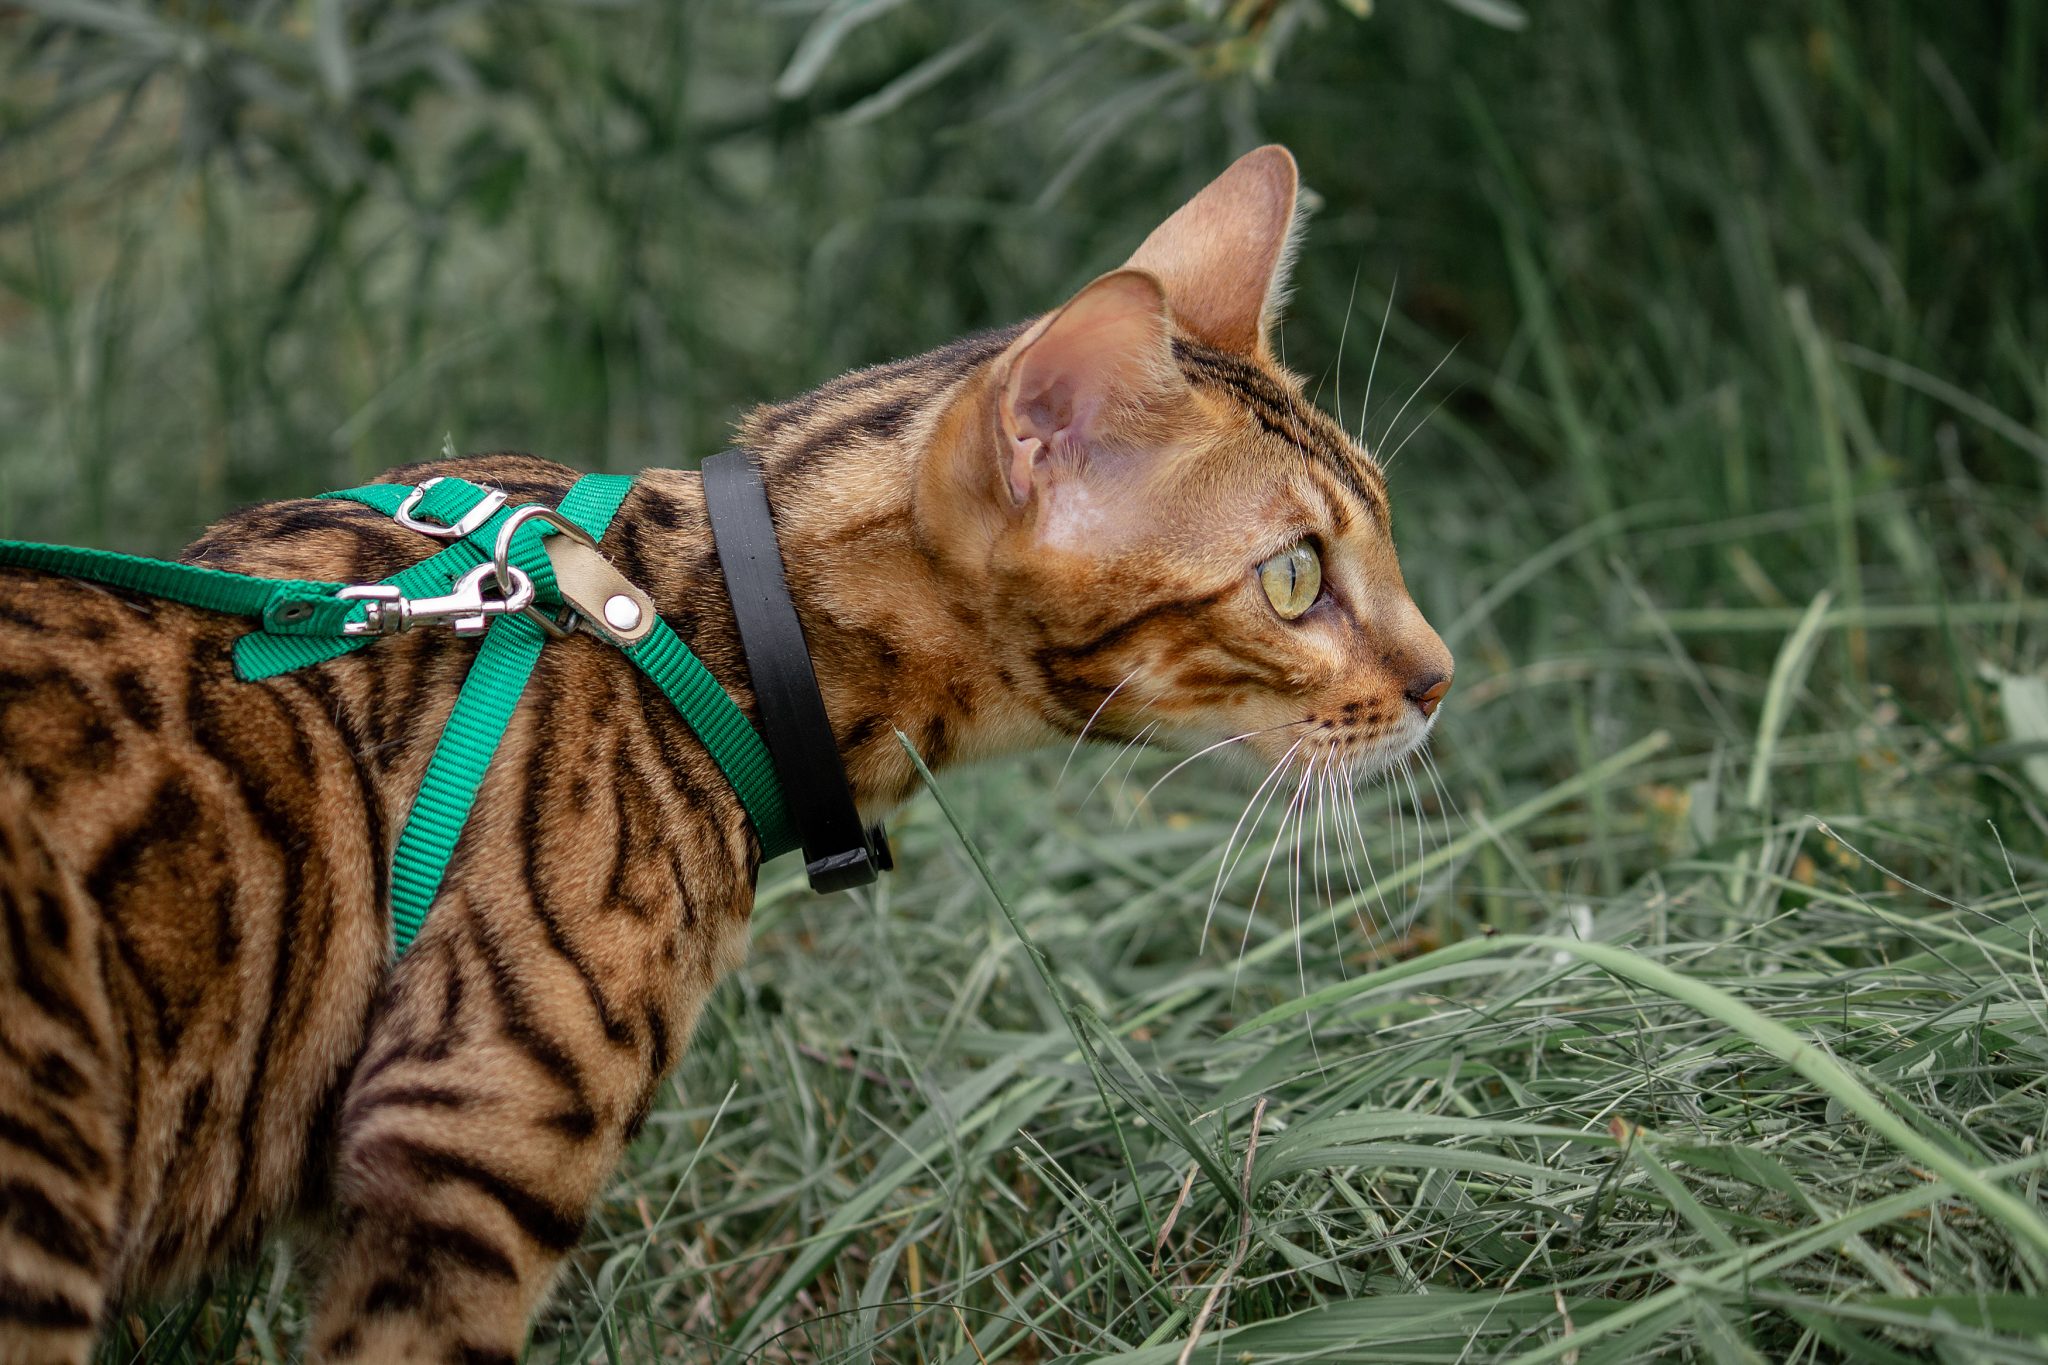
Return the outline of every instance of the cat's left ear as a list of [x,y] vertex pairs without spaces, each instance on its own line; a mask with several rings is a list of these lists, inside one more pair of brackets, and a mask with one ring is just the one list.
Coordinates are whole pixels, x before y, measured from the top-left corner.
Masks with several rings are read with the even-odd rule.
[[1152,443],[1161,417],[1171,414],[1174,396],[1186,393],[1172,350],[1172,331],[1162,284],[1150,274],[1124,268],[1096,279],[1059,310],[1040,321],[1014,343],[1004,365],[998,407],[1004,482],[1014,506],[1024,506],[1044,484],[1094,473],[1098,477]]
[[1297,225],[1298,170],[1293,156],[1281,145],[1267,145],[1244,155],[1151,233],[1126,265],[1153,273],[1162,283],[1176,320],[1195,338],[1217,348],[1268,360],[1267,337],[1285,296]]

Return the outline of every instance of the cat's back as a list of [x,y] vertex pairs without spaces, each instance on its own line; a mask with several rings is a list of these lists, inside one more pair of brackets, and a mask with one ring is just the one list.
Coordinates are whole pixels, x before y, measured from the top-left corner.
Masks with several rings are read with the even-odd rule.
[[[235,677],[232,647],[250,621],[44,573],[0,568],[0,837],[0,1012],[10,1046],[27,1054],[42,1082],[31,1095],[0,1094],[0,1125],[40,1135],[37,1152],[0,1141],[0,1183],[42,1209],[55,1271],[108,1257],[116,1281],[158,1285],[255,1241],[268,1214],[318,1200],[327,1164],[317,1150],[373,1011],[389,952],[388,875],[395,797],[424,762],[419,731],[444,716],[463,662],[447,642],[418,632],[316,667],[251,683]],[[326,581],[376,581],[435,551],[439,544],[354,503],[302,500],[249,507],[213,526],[184,556],[218,569]],[[540,460],[490,456],[446,469],[553,499],[575,476]]]

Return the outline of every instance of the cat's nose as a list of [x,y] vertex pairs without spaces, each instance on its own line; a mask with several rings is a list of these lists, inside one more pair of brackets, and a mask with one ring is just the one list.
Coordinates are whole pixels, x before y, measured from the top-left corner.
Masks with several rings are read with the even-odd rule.
[[1424,718],[1431,716],[1442,699],[1450,690],[1452,679],[1449,673],[1431,671],[1416,678],[1406,690],[1405,696],[1417,706]]

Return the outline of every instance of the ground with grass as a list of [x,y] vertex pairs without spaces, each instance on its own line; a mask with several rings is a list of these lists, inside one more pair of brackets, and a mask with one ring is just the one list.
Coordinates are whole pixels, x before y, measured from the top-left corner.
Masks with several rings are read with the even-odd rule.
[[[526,447],[597,469],[687,463],[715,448],[738,406],[1045,307],[1126,252],[1152,222],[1254,139],[1290,142],[1318,199],[1284,347],[1390,464],[1410,586],[1461,661],[1429,763],[1357,793],[1167,756],[1087,750],[946,774],[892,826],[903,867],[872,893],[814,900],[788,866],[765,871],[753,959],[725,988],[534,1337],[533,1361],[2006,1361],[2048,1359],[2048,1101],[2048,814],[2048,251],[2048,10],[1916,3],[1545,5],[1327,2],[553,7],[187,5],[143,12],[30,0],[0,31],[0,534],[165,550],[232,501],[331,487],[441,445]],[[304,1282],[284,1252],[181,1303],[137,1306],[106,1360],[287,1359],[303,1328]]]

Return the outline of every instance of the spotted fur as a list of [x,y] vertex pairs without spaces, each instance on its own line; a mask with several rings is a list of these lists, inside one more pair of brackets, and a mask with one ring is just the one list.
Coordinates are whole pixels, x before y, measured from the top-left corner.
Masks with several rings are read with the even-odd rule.
[[[611,649],[579,636],[544,651],[418,942],[393,965],[388,880],[393,845],[475,647],[428,628],[262,683],[235,679],[229,649],[247,623],[76,581],[0,570],[0,1362],[80,1361],[118,1302],[178,1288],[292,1223],[322,1249],[323,1281],[307,1352],[315,1360],[507,1362],[716,983],[744,954],[758,848],[721,774],[661,696]],[[941,764],[1081,733],[1204,741],[1240,731],[1269,759],[1308,750],[1361,766],[1385,761],[1420,740],[1450,661],[1401,588],[1379,468],[1266,353],[1266,323],[1293,214],[1293,162],[1272,148],[1249,156],[1154,234],[1132,263],[1045,318],[846,377],[745,419],[738,438],[766,475],[788,575],[862,810],[876,817],[912,791],[898,730]],[[650,471],[624,502],[605,547],[748,711],[753,707],[694,473]],[[188,548],[189,561],[258,574],[350,581],[386,579],[438,547],[367,508],[299,499],[231,515]],[[530,455],[499,454],[394,470],[393,482],[454,473],[526,501],[557,502],[576,475]],[[1321,548],[1328,590],[1300,621],[1281,621],[1259,591],[1256,565],[1302,538]],[[1199,270],[1207,239],[1228,246],[1229,269]]]

